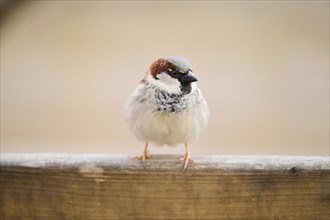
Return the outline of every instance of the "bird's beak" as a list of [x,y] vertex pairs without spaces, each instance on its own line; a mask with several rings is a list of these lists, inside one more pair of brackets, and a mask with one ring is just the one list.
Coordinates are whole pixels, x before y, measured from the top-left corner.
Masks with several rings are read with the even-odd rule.
[[196,77],[193,73],[192,71],[188,71],[188,73],[187,73],[182,77],[182,81],[186,83],[190,83],[193,82],[198,81]]

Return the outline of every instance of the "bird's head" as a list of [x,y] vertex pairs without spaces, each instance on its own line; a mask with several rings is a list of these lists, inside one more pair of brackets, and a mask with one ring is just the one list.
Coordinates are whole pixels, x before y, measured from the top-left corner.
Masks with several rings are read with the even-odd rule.
[[192,83],[198,81],[192,70],[191,65],[187,60],[181,57],[177,56],[170,56],[172,57],[160,58],[158,59],[151,64],[149,71],[151,78],[152,83],[159,87],[161,89],[166,91],[170,93],[178,93],[183,92],[181,93],[187,94],[191,92],[192,88]]

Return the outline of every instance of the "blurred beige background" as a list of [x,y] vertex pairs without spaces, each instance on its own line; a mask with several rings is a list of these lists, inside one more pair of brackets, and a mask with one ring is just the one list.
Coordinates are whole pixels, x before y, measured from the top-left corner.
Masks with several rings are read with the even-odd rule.
[[[210,107],[211,115],[208,126],[203,136],[191,149],[193,154],[279,154],[302,155],[329,155],[329,1],[264,1],[154,2],[77,1],[28,1],[17,5],[1,20],[1,152],[80,152],[141,153],[143,145],[134,138],[123,118],[126,100],[142,78],[153,60],[161,56],[178,55],[186,57],[192,64],[199,79],[199,84]],[[184,149],[164,148],[151,148],[151,153],[169,153],[182,154]]]

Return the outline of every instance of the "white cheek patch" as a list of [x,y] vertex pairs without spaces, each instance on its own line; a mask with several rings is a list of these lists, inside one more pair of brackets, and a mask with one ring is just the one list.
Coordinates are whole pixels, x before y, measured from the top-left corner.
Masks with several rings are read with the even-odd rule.
[[179,83],[180,84],[178,80],[173,78],[167,74],[165,73],[161,73],[157,75],[157,78],[164,83],[169,84],[175,84]]
[[180,87],[181,85],[178,79],[175,79],[168,75],[169,74],[163,73],[161,73],[157,75],[158,80],[154,80],[154,84],[158,86],[158,88],[159,88],[165,91],[172,93],[178,93],[181,91]]

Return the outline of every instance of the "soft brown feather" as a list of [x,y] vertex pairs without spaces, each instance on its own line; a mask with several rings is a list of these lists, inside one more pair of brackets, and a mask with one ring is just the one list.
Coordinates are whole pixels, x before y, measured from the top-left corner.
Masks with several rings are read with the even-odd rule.
[[150,69],[150,73],[154,79],[158,79],[157,75],[162,72],[165,72],[170,69],[175,70],[175,65],[169,62],[163,58],[159,58],[151,64]]

